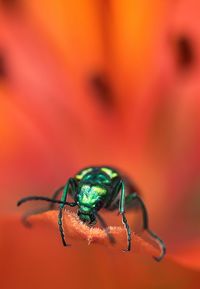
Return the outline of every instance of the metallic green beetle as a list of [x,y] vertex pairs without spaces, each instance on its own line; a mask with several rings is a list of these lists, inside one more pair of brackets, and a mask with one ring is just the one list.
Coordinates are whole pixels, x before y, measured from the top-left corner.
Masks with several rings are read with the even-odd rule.
[[[109,233],[108,228],[103,218],[98,213],[101,208],[111,211],[118,210],[122,217],[122,221],[125,227],[127,234],[127,247],[125,251],[131,251],[131,230],[126,218],[125,211],[126,210],[135,208],[135,202],[136,200],[141,207],[143,215],[143,229],[147,231],[153,239],[157,242],[161,249],[161,253],[159,257],[154,257],[155,261],[160,261],[164,256],[166,252],[166,248],[164,242],[153,232],[149,228],[147,210],[143,201],[140,196],[139,196],[135,187],[126,177],[122,177],[116,169],[106,166],[97,166],[93,167],[87,167],[78,172],[74,177],[69,179],[66,184],[60,188],[54,193],[52,198],[49,198],[41,196],[31,196],[21,199],[17,204],[18,206],[27,201],[34,200],[43,200],[51,202],[51,205],[47,208],[51,210],[56,202],[60,204],[58,216],[58,224],[62,240],[64,246],[70,245],[66,243],[63,229],[62,220],[63,210],[65,206],[78,207],[77,213],[81,221],[90,226],[94,226],[97,219],[105,230],[111,242],[114,243],[115,241],[112,235]],[[73,202],[67,202],[67,196],[70,194],[73,199]],[[57,200],[58,195],[62,192],[61,200]],[[24,216],[24,220],[31,214],[29,213]],[[40,211],[31,212],[34,214],[40,212]]]

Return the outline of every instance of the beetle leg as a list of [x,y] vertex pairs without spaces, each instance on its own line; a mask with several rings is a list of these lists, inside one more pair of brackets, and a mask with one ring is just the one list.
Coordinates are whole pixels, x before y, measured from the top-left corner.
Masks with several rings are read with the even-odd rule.
[[128,242],[127,249],[123,250],[126,251],[130,251],[131,249],[131,230],[129,226],[128,222],[125,215],[125,190],[123,181],[120,181],[120,187],[119,187],[121,191],[120,197],[119,208],[119,212],[122,216],[122,221],[126,229],[127,235],[127,240]]
[[160,261],[164,256],[166,253],[166,247],[164,243],[154,232],[149,229],[149,223],[147,210],[145,205],[143,201],[140,196],[136,193],[133,193],[125,197],[125,203],[129,204],[131,200],[132,201],[136,200],[138,201],[140,205],[142,210],[143,220],[143,229],[147,231],[152,238],[157,242],[161,250],[161,253],[159,257],[155,257],[153,258],[157,261]]
[[61,204],[60,205],[58,217],[58,223],[61,236],[62,241],[64,246],[68,246],[70,245],[66,243],[64,233],[62,221],[62,215],[63,209],[65,205],[67,197],[69,190],[70,186],[73,191],[74,189],[74,180],[71,178],[70,178],[64,188],[63,193],[61,199],[61,200],[63,203]]
[[115,243],[115,239],[112,234],[111,234],[109,229],[106,223],[102,217],[98,214],[96,214],[96,216],[100,223],[102,227],[105,231],[105,234],[106,232],[108,238],[109,238],[110,243],[113,244]]

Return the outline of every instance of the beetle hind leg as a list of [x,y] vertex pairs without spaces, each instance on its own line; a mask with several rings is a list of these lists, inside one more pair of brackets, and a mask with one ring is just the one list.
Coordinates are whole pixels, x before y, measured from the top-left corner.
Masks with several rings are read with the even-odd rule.
[[156,257],[157,256],[152,257],[157,261],[161,261],[165,255],[166,253],[166,247],[164,243],[154,232],[149,229],[149,223],[147,210],[145,205],[143,201],[140,196],[136,193],[129,194],[131,195],[126,196],[125,200],[125,204],[130,204],[130,202],[135,201],[135,200],[139,202],[142,211],[143,219],[143,230],[147,231],[147,232],[151,237],[152,239],[156,241],[156,242],[159,246],[161,251],[160,256]]

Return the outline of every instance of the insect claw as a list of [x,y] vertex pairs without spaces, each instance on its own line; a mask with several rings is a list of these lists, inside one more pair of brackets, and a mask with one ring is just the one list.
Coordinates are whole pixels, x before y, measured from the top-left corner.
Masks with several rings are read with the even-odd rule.
[[163,258],[163,256],[161,256],[157,257],[153,256],[153,259],[158,262],[160,262]]
[[129,247],[125,249],[122,249],[123,252],[130,252],[131,250],[131,248]]
[[162,248],[162,252],[160,256],[156,257],[158,256],[153,256],[153,259],[157,261],[158,262],[160,262],[164,257],[166,253],[166,249],[164,245]]
[[72,245],[67,243],[63,240],[61,241],[63,241],[63,245],[64,247],[68,247]]
[[26,228],[32,228],[33,224],[32,226],[32,223],[29,222],[26,218],[22,218],[21,220],[23,224]]
[[131,250],[126,249],[122,249],[122,251],[126,253],[130,251]]
[[153,256],[153,259],[158,262],[160,262],[161,259],[157,257]]

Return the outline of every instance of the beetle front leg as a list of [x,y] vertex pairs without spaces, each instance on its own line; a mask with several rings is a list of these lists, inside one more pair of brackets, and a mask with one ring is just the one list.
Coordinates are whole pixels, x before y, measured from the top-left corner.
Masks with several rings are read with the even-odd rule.
[[124,251],[130,251],[131,249],[131,230],[125,215],[125,190],[123,181],[120,181],[120,185],[119,188],[121,191],[119,206],[119,211],[122,216],[122,221],[126,229],[127,235],[127,240],[128,244],[127,245],[127,249],[123,250]]
[[70,178],[67,183],[65,187],[64,188],[63,193],[61,199],[61,201],[64,203],[60,204],[60,205],[58,217],[58,223],[61,236],[62,241],[64,246],[68,246],[71,244],[67,244],[65,240],[64,232],[63,228],[62,219],[63,214],[62,214],[64,206],[65,206],[66,201],[70,186],[71,186],[72,190],[76,189],[75,188],[74,183],[74,179]]

